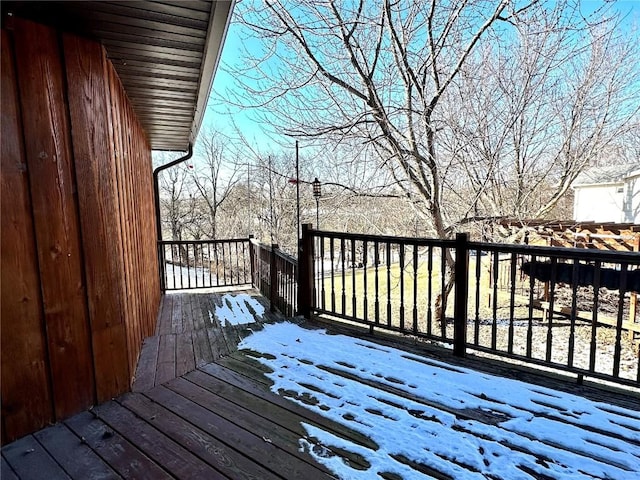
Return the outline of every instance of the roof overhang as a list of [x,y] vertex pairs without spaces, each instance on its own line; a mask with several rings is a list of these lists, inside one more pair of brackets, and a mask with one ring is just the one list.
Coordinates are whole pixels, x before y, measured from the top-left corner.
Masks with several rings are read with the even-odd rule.
[[235,1],[196,0],[182,1],[178,0],[158,2],[142,0],[109,2],[95,1],[16,2],[3,2],[3,10],[68,31],[93,38],[102,43],[119,76],[136,113],[146,132],[153,150],[185,151],[198,135],[220,57]]

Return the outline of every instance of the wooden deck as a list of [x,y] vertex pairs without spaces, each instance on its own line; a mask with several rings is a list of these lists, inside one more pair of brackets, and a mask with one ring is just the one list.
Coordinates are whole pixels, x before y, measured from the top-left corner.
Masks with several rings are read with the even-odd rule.
[[[192,479],[314,479],[335,478],[329,471],[301,449],[299,441],[308,435],[302,424],[315,426],[358,445],[376,449],[371,440],[361,434],[270,391],[271,381],[264,375],[265,369],[252,358],[236,350],[237,342],[251,329],[260,329],[262,323],[283,320],[269,313],[250,325],[223,325],[215,311],[224,303],[221,294],[188,294],[165,295],[158,323],[157,336],[146,340],[134,384],[134,391],[6,446],[2,450],[1,479],[116,478],[149,479],[175,478]],[[558,381],[559,388],[629,408],[639,405],[637,395],[608,392]],[[462,365],[480,367],[504,374],[511,372],[523,380],[536,381],[535,374],[493,366],[490,362],[474,363],[474,359],[464,359]],[[408,461],[418,477],[452,478],[423,464]],[[357,468],[362,459],[345,452],[333,451]],[[493,422],[479,412],[463,412],[471,419],[482,422]],[[384,392],[392,391],[389,386],[367,380],[373,386]],[[553,386],[555,381],[541,377],[539,381]],[[264,299],[251,292],[252,297],[264,303]],[[441,405],[444,410],[451,411],[451,406]]]
[[[163,297],[155,335],[144,340],[132,388],[133,391],[145,391],[191,371],[198,367],[212,362],[235,351],[238,343],[243,336],[250,332],[244,327],[231,324],[224,326],[215,317],[215,310],[223,305],[224,297],[232,293],[169,293]],[[268,301],[254,290],[236,290],[233,295],[248,294],[264,307],[264,316],[255,321],[259,322],[279,321],[279,317],[269,311]]]

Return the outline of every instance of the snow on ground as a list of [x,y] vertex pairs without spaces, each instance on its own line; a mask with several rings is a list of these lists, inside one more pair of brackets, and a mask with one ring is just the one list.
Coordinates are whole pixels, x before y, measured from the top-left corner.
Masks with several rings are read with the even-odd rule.
[[[315,405],[298,403],[367,436],[379,446],[377,451],[355,443],[312,425],[304,424],[308,436],[300,441],[301,447],[342,479],[373,479],[382,473],[395,474],[406,480],[426,477],[400,460],[404,457],[461,480],[481,478],[523,479],[546,475],[551,478],[605,478],[622,480],[640,478],[640,413],[542,387],[466,369],[351,337],[329,334],[322,330],[308,330],[289,323],[269,325],[243,340],[239,347],[266,354],[260,361],[272,369],[273,392],[293,392],[319,400]],[[351,466],[334,452],[341,449],[363,457],[369,465],[365,470]],[[391,393],[345,377],[340,372],[401,390],[403,395]],[[482,413],[489,420],[483,421],[457,417],[452,410]]]
[[263,317],[265,310],[263,306],[255,298],[245,294],[225,294],[222,298],[222,306],[216,307],[215,314],[223,327],[229,324],[238,325],[243,325],[255,323],[254,315],[261,318]]
[[215,276],[208,269],[201,267],[184,267],[166,262],[165,267],[166,289],[184,289],[196,287],[209,287],[215,285],[217,281]]

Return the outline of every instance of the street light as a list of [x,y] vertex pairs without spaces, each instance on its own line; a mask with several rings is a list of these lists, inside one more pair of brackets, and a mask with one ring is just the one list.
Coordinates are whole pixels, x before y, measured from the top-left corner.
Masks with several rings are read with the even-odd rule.
[[316,225],[316,229],[319,229],[319,200],[321,196],[321,184],[317,177],[316,177],[312,183],[313,189],[313,195],[316,201],[316,214],[317,218]]

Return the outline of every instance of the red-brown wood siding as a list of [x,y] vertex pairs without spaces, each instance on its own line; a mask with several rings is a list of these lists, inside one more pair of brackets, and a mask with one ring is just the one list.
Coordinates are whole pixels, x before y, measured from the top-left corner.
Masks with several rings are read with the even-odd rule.
[[[42,332],[44,328],[37,259],[28,182],[23,146],[22,128],[18,105],[18,94],[9,35],[2,30],[1,125],[1,162],[0,169],[2,226],[0,230],[1,240],[1,311],[2,415],[2,440],[14,432],[24,431],[24,425],[31,425],[35,428],[44,427],[53,416],[47,359],[46,342]],[[13,368],[4,368],[9,364]]]
[[129,388],[143,339],[153,333],[160,298],[155,239],[150,146],[111,63],[98,43],[13,17],[2,34],[2,413],[2,443],[9,441],[123,392]]
[[130,377],[129,364],[122,353],[127,349],[124,319],[124,300],[123,291],[124,277],[121,254],[122,246],[118,233],[120,225],[114,215],[119,209],[115,178],[115,164],[110,156],[109,144],[111,137],[107,117],[108,85],[106,81],[103,59],[104,54],[101,45],[72,35],[63,35],[63,41],[68,87],[68,93],[81,225],[89,314],[91,327],[97,397],[98,403],[107,400],[116,393],[121,393],[127,389]]
[[127,342],[135,348],[129,348],[128,359],[130,370],[134,372],[142,340],[153,333],[160,299],[160,291],[156,250],[155,217],[151,171],[151,157],[149,144],[130,104],[113,66],[107,61],[105,70],[108,76],[111,106],[110,123],[113,134],[112,146],[117,167],[116,173],[118,196],[120,200],[120,229],[123,244],[122,255],[125,279],[125,296],[127,300],[127,318],[132,320],[127,323]]
[[83,279],[78,209],[68,114],[63,65],[56,32],[44,26],[30,23],[27,28],[16,27],[13,32],[15,44],[15,55],[25,142],[25,148],[40,273],[42,294],[56,417],[64,418],[91,404],[94,398],[94,384],[85,287]]

